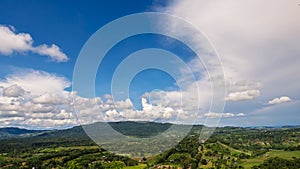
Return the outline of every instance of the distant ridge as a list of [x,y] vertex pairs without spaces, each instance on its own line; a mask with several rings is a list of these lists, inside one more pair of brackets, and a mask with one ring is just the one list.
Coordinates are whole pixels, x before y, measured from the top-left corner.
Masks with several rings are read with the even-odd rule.
[[[64,129],[39,130],[33,130],[15,127],[10,127],[0,128],[0,139],[16,138],[31,137],[31,136],[38,137],[60,137],[60,138],[77,136],[75,137],[80,138],[88,138],[83,128],[86,126],[91,126],[103,123],[105,122],[99,122],[91,124],[81,126],[75,126],[70,128]],[[165,131],[173,125],[182,126],[186,126],[182,124],[162,123],[160,122],[138,121],[122,121],[118,122],[107,122],[112,128],[121,133],[128,136],[144,137],[148,137],[153,136]],[[283,126],[277,125],[279,126],[252,126],[246,127],[230,126],[218,127],[216,128],[223,129],[278,129],[282,128],[283,129],[287,129],[300,128],[300,125],[281,125]],[[200,127],[199,130],[204,126],[199,124],[198,124],[193,127]]]
[[122,122],[112,122],[108,123],[112,128],[121,133],[124,135],[130,136],[145,137],[155,136],[156,135],[163,132],[173,125],[169,123],[161,123],[151,122],[141,121],[137,122],[131,121],[124,121]]
[[286,128],[292,128],[290,129],[295,128],[300,128],[300,125],[275,125],[273,126],[256,126],[242,127],[243,128],[247,128],[262,129],[271,129]]
[[49,130],[30,130],[22,128],[14,127],[7,127],[5,128],[0,128],[0,138],[4,138],[19,137],[23,137],[32,136],[44,133],[48,131]]

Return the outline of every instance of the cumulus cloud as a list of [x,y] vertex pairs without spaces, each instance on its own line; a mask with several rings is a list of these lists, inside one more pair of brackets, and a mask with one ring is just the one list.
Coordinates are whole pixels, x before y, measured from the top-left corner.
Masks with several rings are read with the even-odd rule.
[[282,104],[283,103],[292,101],[289,97],[285,96],[283,96],[279,98],[275,98],[272,100],[268,101],[268,104],[272,105],[275,104]]
[[11,86],[12,85],[16,85],[20,87],[26,91],[30,91],[30,93],[36,95],[40,95],[46,93],[63,93],[64,89],[70,86],[70,81],[65,78],[61,76],[56,76],[58,75],[47,73],[49,72],[40,71],[29,69],[21,69],[10,75],[6,76],[4,80],[0,80],[0,86],[7,87]]
[[245,114],[243,113],[239,113],[235,115],[239,117],[245,116]]
[[243,113],[234,114],[232,113],[222,113],[208,112],[209,113],[205,113],[204,116],[210,118],[220,118],[224,117],[222,118],[237,117],[241,117],[246,115]]
[[42,55],[48,56],[51,60],[59,62],[64,62],[69,60],[68,56],[64,53],[62,51],[57,45],[53,44],[49,46],[45,44],[44,44],[37,46],[33,46],[33,42],[34,42],[30,34],[26,33],[17,33],[14,27],[10,26],[0,25],[0,52],[4,55],[10,55],[14,52],[22,53],[27,52],[31,52],[36,53]]
[[[188,121],[194,117],[189,112],[184,110],[174,102],[177,98],[170,102],[159,104],[151,103],[145,98],[141,99],[143,109],[137,110],[133,108],[133,104],[130,99],[120,100],[114,101],[112,96],[107,94],[103,96],[104,101],[101,97],[88,98],[80,97],[76,93],[65,90],[70,86],[70,82],[65,78],[57,75],[42,71],[22,69],[20,71],[9,75],[0,81],[1,90],[0,91],[0,126],[20,126],[30,128],[61,128],[81,124],[88,124],[103,121],[125,121],[129,120],[142,121],[157,121],[161,122]],[[178,95],[174,93],[167,97]]]
[[226,97],[226,100],[231,101],[235,101],[250,100],[254,98],[259,96],[260,95],[260,91],[258,90],[250,90],[248,91],[237,92],[231,93]]
[[125,101],[118,101],[114,103],[114,104],[117,109],[122,109],[120,110],[127,109],[132,109],[133,107],[133,105],[130,99],[127,98]]
[[68,61],[69,59],[66,54],[65,55],[57,45],[53,44],[50,46],[49,46],[45,44],[38,46],[32,49],[34,50],[31,51],[38,53],[38,54],[48,56],[55,61],[62,62]]
[[0,52],[7,55],[11,54],[15,51],[23,52],[31,50],[32,45],[33,41],[31,36],[29,34],[25,33],[18,33],[20,34],[15,33],[15,29],[13,27],[9,26],[0,25],[0,48]]
[[164,107],[160,105],[152,105],[144,98],[141,99],[142,105],[142,110],[136,110],[132,109],[132,104],[129,98],[124,101],[118,101],[114,103],[98,102],[97,104],[89,99],[77,97],[77,99],[74,104],[78,119],[81,124],[91,123],[99,121],[150,121],[169,122],[173,122],[177,118],[183,118],[185,117],[178,114],[185,114],[181,109],[176,110],[170,107]]
[[72,126],[77,124],[71,108],[71,102],[75,93],[66,91],[65,89],[70,86],[70,82],[63,77],[53,74],[41,71],[24,69],[18,71],[20,71],[9,75],[0,81],[0,86],[2,86],[2,90],[0,90],[0,106],[1,126],[19,126],[33,128],[56,128]]

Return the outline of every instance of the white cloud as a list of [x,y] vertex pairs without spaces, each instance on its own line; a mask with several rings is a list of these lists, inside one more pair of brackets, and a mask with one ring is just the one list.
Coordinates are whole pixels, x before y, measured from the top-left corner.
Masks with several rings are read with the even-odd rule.
[[[72,112],[72,99],[77,95],[73,92],[64,91],[66,88],[70,86],[70,82],[63,77],[41,71],[34,70],[20,69],[21,72],[16,72],[8,76],[4,79],[0,80],[0,86],[4,89],[0,91],[0,118],[1,116],[0,126],[19,126],[31,128],[56,128],[67,127],[78,124]],[[22,121],[21,119],[16,117],[22,117]]]
[[[1,98],[0,96],[0,105],[7,104],[11,102],[11,100],[14,100],[12,98],[3,96]],[[1,96],[1,92],[0,95]]]
[[45,44],[42,45],[38,46],[33,49],[33,51],[41,55],[45,55],[48,56],[55,61],[62,62],[68,61],[69,59],[66,54],[65,55],[57,45],[53,44],[50,46],[49,46]]
[[57,107],[53,105],[45,105],[36,103],[29,101],[27,102],[20,102],[20,104],[18,104],[23,106],[21,107],[20,107],[19,111],[23,111],[26,112],[30,114],[35,113],[40,113],[55,112],[57,111]]
[[114,98],[110,95],[109,94],[105,94],[103,97],[106,99],[110,99],[110,100]]
[[283,96],[279,98],[275,98],[272,100],[268,101],[268,104],[272,105],[275,104],[282,104],[283,103],[292,101],[289,97],[285,96]]
[[17,85],[26,91],[30,91],[31,94],[36,95],[40,95],[46,93],[57,93],[62,94],[65,88],[69,87],[70,83],[66,78],[52,74],[43,71],[39,71],[28,69],[22,69],[12,74],[7,76],[4,80],[0,80],[0,86],[7,87],[11,86],[12,85]]
[[105,112],[105,116],[103,120],[108,121],[117,121],[121,120],[120,117],[120,113],[115,109],[111,109],[113,110],[109,110]]
[[[77,116],[81,124],[91,123],[99,121],[121,121],[125,120],[126,121],[130,120],[139,121],[159,121],[163,122],[172,121],[176,118],[179,113],[182,113],[182,110],[175,110],[170,107],[164,107],[159,105],[155,105],[149,104],[145,98],[142,98],[142,110],[136,110],[132,109],[132,104],[129,98],[124,101],[118,101],[114,103],[101,102],[97,104],[93,103],[91,105],[90,99],[82,98],[77,98],[74,104],[77,114]],[[118,109],[115,108],[118,107]]]
[[23,52],[31,50],[32,45],[33,41],[31,36],[29,34],[25,33],[21,33],[17,34],[15,33],[13,28],[12,27],[8,27],[1,25],[0,26],[0,52],[7,55],[11,54],[15,51]]
[[[171,106],[171,107],[175,107],[180,108],[178,107],[183,106],[182,104],[183,98],[182,100],[183,95],[182,92],[178,91],[166,91],[158,90],[150,93],[144,93],[142,97],[144,98],[148,98],[152,104],[159,105],[166,107]],[[142,104],[144,104],[145,106],[146,100],[147,99],[142,99]]]
[[12,85],[8,87],[3,89],[3,96],[12,97],[17,97],[23,95],[25,92],[26,91],[19,86],[15,84],[13,85]]
[[[21,126],[31,128],[63,128],[79,124],[77,123],[76,116],[79,120],[80,124],[87,124],[102,121],[120,121],[125,120],[148,121],[170,122],[181,123],[191,123],[195,118],[193,111],[197,110],[193,98],[195,97],[187,97],[187,100],[181,100],[185,96],[191,96],[192,90],[183,92],[175,91],[171,92],[159,91],[149,94],[143,96],[148,96],[148,100],[142,97],[142,110],[134,110],[130,99],[113,102],[112,96],[108,95],[104,95],[105,102],[100,97],[90,98],[84,98],[76,95],[76,92],[70,92],[65,89],[70,86],[70,82],[63,77],[45,72],[33,70],[21,70],[23,73],[14,73],[1,80],[0,85],[4,89],[0,91],[0,126]],[[233,117],[239,117],[246,115],[243,113],[234,114],[232,113],[216,113],[210,112],[203,114],[199,114],[199,116],[210,118]],[[4,94],[7,89],[12,89],[10,95]]]
[[65,98],[60,94],[44,93],[46,94],[43,94],[32,99],[32,102],[38,104],[47,104],[56,105],[60,105],[68,103],[68,99],[67,101],[66,98]]
[[254,98],[259,96],[260,95],[260,91],[258,90],[248,90],[250,91],[245,91],[239,92],[229,93],[227,97],[226,98],[227,101],[237,101],[250,100]]
[[222,113],[208,112],[209,113],[205,113],[204,116],[210,118],[220,118],[224,117],[222,118],[237,117],[241,117],[246,115],[243,113],[234,114],[232,113]]
[[239,117],[245,116],[245,114],[243,113],[239,113],[235,115]]
[[118,101],[114,103],[114,104],[117,110],[118,109],[122,109],[120,110],[127,109],[132,109],[133,107],[133,105],[130,99],[128,98],[124,101]]
[[12,26],[8,26],[0,25],[0,52],[4,55],[9,55],[13,53],[14,52],[24,53],[25,52],[32,52],[50,57],[53,61],[62,62],[68,61],[69,59],[67,55],[61,51],[61,50],[57,45],[53,44],[50,46],[43,44],[34,48],[33,43],[34,42],[30,34],[26,33],[17,33],[13,27]]
[[[293,82],[285,90],[290,92],[299,91],[299,85],[292,84],[300,84],[291,79],[299,79],[291,75],[299,69],[300,60],[299,58],[300,50],[297,44],[300,44],[300,34],[298,30],[300,29],[300,13],[298,5],[290,1],[268,0],[263,2],[258,0],[235,1],[227,0],[221,1],[213,0],[209,1],[201,0],[191,0],[189,1],[176,1],[168,6],[159,10],[163,12],[167,12],[182,17],[196,26],[210,39],[217,49],[223,65],[227,80],[230,85],[229,91],[238,86],[233,85],[240,81],[256,82],[258,81],[262,83],[262,89],[256,88],[250,88],[246,90],[264,90],[264,94],[273,94],[280,91],[274,90],[277,86],[281,86],[283,82],[289,81]],[[183,36],[188,36],[193,40],[194,33],[182,32]],[[169,27],[166,31],[172,31],[173,27]]]
[[151,111],[153,107],[151,104],[148,104],[146,99],[144,98],[142,98],[142,106],[144,111]]
[[[202,0],[198,0],[182,1],[178,0],[172,2],[166,7],[159,9],[159,11],[169,13],[183,18],[190,22],[194,25],[207,36],[217,49],[223,65],[229,88],[228,100],[246,100],[253,99],[260,95],[257,93],[263,93],[263,98],[268,98],[270,95],[286,93],[290,95],[294,95],[299,91],[300,75],[293,73],[299,71],[300,58],[299,60],[300,49],[298,45],[300,42],[300,36],[299,32],[300,26],[300,13],[299,6],[292,1],[270,0],[265,1],[255,0],[236,1],[226,0],[221,1],[213,0],[208,1]],[[188,32],[182,29],[182,36],[189,37],[193,43],[195,35],[191,32]],[[162,28],[170,31],[177,30],[176,23],[170,23],[170,27]],[[201,64],[192,63],[194,69],[203,70],[203,67],[196,66]],[[256,94],[250,96],[248,91],[252,91]],[[207,79],[200,79],[201,82]],[[286,82],[292,82],[287,84]]]

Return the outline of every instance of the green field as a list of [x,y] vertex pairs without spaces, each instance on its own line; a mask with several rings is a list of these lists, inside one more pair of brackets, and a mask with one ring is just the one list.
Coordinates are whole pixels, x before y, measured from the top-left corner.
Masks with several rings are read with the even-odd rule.
[[147,168],[147,165],[145,164],[139,164],[141,165],[133,166],[128,166],[123,169],[142,169]]
[[264,156],[265,158],[270,157],[278,157],[286,159],[292,159],[294,157],[300,157],[300,151],[291,151],[275,150],[271,150],[271,151],[266,153]]
[[294,157],[300,157],[300,151],[292,151],[276,150],[272,150],[268,152],[259,157],[254,158],[250,159],[243,159],[242,162],[242,166],[246,168],[247,169],[249,168],[250,169],[252,166],[260,164],[265,160],[268,158],[273,157],[279,157],[285,159],[292,159]]

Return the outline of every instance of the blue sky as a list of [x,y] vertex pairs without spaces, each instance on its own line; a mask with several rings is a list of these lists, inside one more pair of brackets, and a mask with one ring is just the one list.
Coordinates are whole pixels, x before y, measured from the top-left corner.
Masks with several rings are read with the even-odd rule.
[[[176,122],[190,123],[194,120],[190,109],[195,107],[194,102],[186,103],[179,100],[184,96],[195,101],[195,92],[191,87],[196,83],[199,87],[200,100],[198,104],[200,108],[198,123],[205,123],[205,118],[220,119],[220,125],[254,126],[259,125],[294,125],[299,124],[300,90],[299,63],[300,50],[297,45],[300,39],[299,6],[290,2],[272,1],[271,6],[265,7],[258,1],[236,2],[236,6],[223,2],[188,1],[190,2],[149,0],[139,1],[82,1],[21,1],[1,0],[0,5],[0,114],[1,119],[0,126],[17,126],[29,128],[63,128],[79,124],[74,118],[74,112],[79,111],[78,117],[82,115],[82,124],[98,121],[141,120]],[[97,30],[114,20],[127,15],[141,12],[158,12],[175,15],[184,19],[198,28],[213,45],[222,63],[226,81],[226,94],[224,98],[225,104],[223,119],[220,112],[213,112],[209,111],[211,96],[210,77],[196,55],[197,51],[193,51],[185,44],[175,39],[161,35],[153,34],[146,34],[138,35],[125,39],[113,47],[107,54],[99,67],[95,81],[96,98],[83,98],[72,91],[72,79],[74,67],[78,56],[84,44]],[[176,79],[162,70],[149,69],[136,74],[129,87],[130,91],[128,100],[113,100],[111,93],[111,81],[114,72],[122,61],[129,55],[137,51],[149,48],[158,48],[171,52],[181,58],[192,71],[197,80],[184,88],[181,92]],[[184,37],[193,41],[194,33],[188,31],[175,29],[181,26],[171,21],[168,27],[160,27],[165,31],[177,31]],[[283,11],[283,15],[274,14],[279,10]],[[250,9],[257,9],[258,13],[253,13]],[[179,113],[183,117],[176,117]],[[84,120],[88,113],[89,118]],[[182,67],[177,67],[180,72]],[[181,81],[186,80],[182,76]]]
[[[71,6],[69,1],[31,1],[14,3],[11,1],[1,1],[1,24],[7,25],[11,25],[21,32],[27,32],[31,34],[34,39],[34,43],[39,44],[43,43],[56,44],[70,57],[70,61],[68,62],[58,64],[45,61],[45,58],[41,58],[37,57],[33,54],[27,54],[26,57],[17,57],[21,54],[14,54],[10,57],[1,58],[1,64],[6,65],[10,65],[20,67],[30,67],[36,69],[46,69],[48,71],[57,73],[65,76],[71,78],[74,65],[79,52],[86,41],[94,32],[109,22],[122,16],[138,12],[146,11],[151,9],[152,1],[134,2],[134,6],[127,2],[121,3],[118,1],[92,1],[87,4],[83,1],[72,1]],[[114,5],[117,3],[121,5]]]

